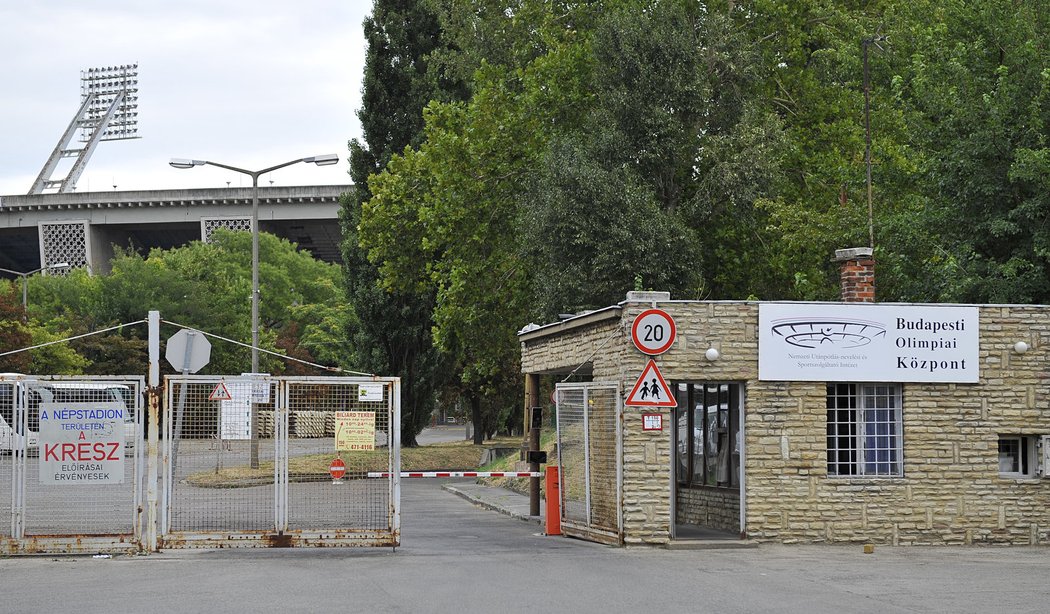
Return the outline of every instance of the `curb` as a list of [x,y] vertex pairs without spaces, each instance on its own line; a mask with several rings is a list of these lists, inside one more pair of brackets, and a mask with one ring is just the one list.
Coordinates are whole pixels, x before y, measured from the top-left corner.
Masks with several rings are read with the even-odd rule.
[[[457,487],[453,484],[443,484],[442,489],[467,500],[483,508],[501,513],[526,522],[532,522],[542,525],[543,521],[542,516],[533,516],[516,512],[504,507],[481,498]],[[492,488],[490,487],[481,487],[484,488]]]

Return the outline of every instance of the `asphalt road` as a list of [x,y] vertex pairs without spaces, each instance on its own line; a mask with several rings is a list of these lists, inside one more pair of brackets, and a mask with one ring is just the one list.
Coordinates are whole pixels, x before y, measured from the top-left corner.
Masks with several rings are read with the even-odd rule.
[[145,556],[117,556],[110,558],[37,556],[0,558],[0,612],[52,612],[74,609],[80,612],[565,612],[797,612],[802,613],[839,612],[1047,612],[1049,548],[936,547],[876,548],[875,554],[863,554],[861,546],[761,546],[757,548],[675,551],[643,548],[619,549],[540,533],[537,525],[476,507],[443,489],[439,480],[409,480],[404,484],[402,548],[171,551]]
[[[502,612],[653,612],[776,613],[869,612],[881,614],[904,612],[1045,612],[1050,610],[1050,547],[876,547],[874,554],[864,554],[861,546],[767,545],[745,549],[670,550],[643,548],[613,548],[562,537],[542,536],[539,525],[480,508],[442,489],[443,480],[405,480],[402,484],[402,546],[396,550],[380,548],[181,550],[135,556],[27,556],[0,558],[0,612],[96,612]],[[428,435],[461,438],[462,426]],[[210,449],[197,462],[213,462]]]

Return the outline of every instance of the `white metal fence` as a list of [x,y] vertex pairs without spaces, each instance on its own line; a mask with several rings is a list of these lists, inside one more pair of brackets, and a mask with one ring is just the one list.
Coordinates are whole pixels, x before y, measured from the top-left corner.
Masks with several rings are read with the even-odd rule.
[[[399,381],[395,378],[326,377],[322,378],[267,377],[261,378],[219,378],[212,376],[185,376],[166,379],[160,542],[161,547],[341,545],[398,546],[400,531],[400,430]],[[389,478],[367,479],[369,471],[389,472]]]
[[0,375],[0,552],[78,552],[139,550],[143,534],[144,455],[143,407],[144,377],[48,377]]
[[[398,546],[400,538],[400,381],[396,378],[348,377],[260,377],[183,376],[166,379],[154,430],[148,428],[144,377],[74,378],[0,375],[0,553],[57,552],[121,552],[196,546]],[[369,472],[385,472],[387,478],[367,478]]]
[[619,388],[615,383],[574,383],[556,385],[557,426],[560,490],[562,501],[562,530],[565,534],[607,543],[622,543],[622,442],[621,437],[622,409]]

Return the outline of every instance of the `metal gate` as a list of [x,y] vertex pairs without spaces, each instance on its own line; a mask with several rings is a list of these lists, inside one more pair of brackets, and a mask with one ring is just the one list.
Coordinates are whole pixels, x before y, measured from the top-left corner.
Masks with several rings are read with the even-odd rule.
[[143,403],[144,377],[48,377],[0,375],[0,553],[46,552],[67,553],[136,551],[143,549],[144,438],[143,433]]
[[[400,385],[398,378],[326,377],[251,377],[184,376],[166,378],[162,450],[163,458],[159,547],[268,546],[398,546],[400,534]],[[368,472],[388,472],[384,479],[367,478]]]
[[619,386],[614,383],[574,383],[556,385],[557,430],[561,504],[561,529],[564,534],[603,543],[622,544],[622,408]]

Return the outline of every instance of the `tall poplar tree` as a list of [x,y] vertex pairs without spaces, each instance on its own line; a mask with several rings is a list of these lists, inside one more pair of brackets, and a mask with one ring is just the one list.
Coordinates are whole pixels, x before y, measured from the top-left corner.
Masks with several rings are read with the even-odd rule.
[[388,291],[377,285],[378,272],[359,245],[360,207],[372,197],[368,178],[384,169],[391,156],[420,142],[423,125],[423,109],[432,98],[461,98],[460,90],[440,77],[427,60],[429,55],[442,46],[439,21],[422,0],[376,0],[370,17],[363,24],[368,46],[364,76],[362,109],[357,110],[365,140],[350,140],[350,173],[355,189],[343,197],[341,212],[344,240],[342,247],[349,299],[356,315],[348,332],[354,344],[359,366],[373,372],[402,377],[401,418],[402,444],[415,447],[417,434],[427,423],[434,407],[437,392],[449,378],[448,369],[431,336],[434,292]]

